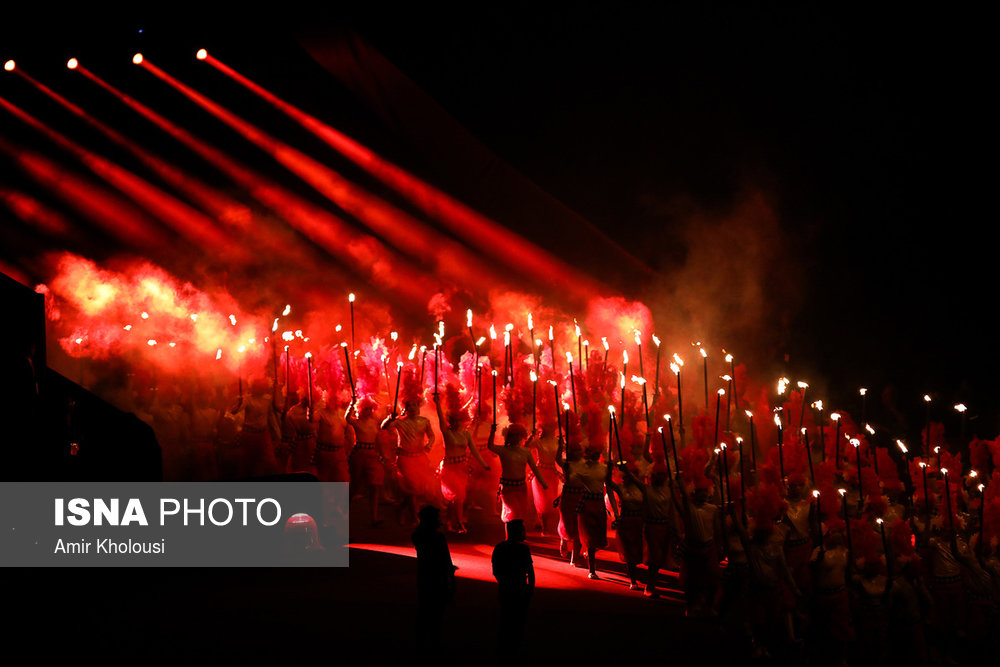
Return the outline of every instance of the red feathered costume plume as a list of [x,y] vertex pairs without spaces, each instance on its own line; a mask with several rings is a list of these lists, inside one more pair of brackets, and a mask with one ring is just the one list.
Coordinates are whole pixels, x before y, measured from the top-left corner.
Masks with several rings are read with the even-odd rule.
[[458,386],[453,382],[449,382],[445,388],[446,409],[445,416],[448,421],[459,424],[468,421],[469,416],[465,408]]
[[527,428],[530,428],[531,414],[531,402],[532,398],[530,376],[526,373],[516,371],[514,383],[505,387],[500,394],[502,404],[511,423],[527,424]]
[[419,378],[419,371],[417,367],[404,367],[401,378],[400,395],[399,401],[401,406],[405,405],[409,402],[414,402],[420,405],[423,401],[423,393],[421,384]]
[[[984,508],[984,545],[996,545],[1000,540],[1000,470],[993,473],[990,483],[986,488],[986,504]],[[983,554],[989,553],[984,549]]]
[[703,449],[713,450],[719,444],[711,442],[714,432],[714,422],[708,414],[702,412],[694,417],[691,422],[691,427],[692,435],[695,445]]
[[888,539],[890,543],[894,558],[916,558],[917,556],[914,544],[914,537],[909,522],[897,518],[888,529]]
[[899,477],[897,464],[887,449],[878,449],[877,452],[879,475],[882,487],[886,493],[893,496],[903,492],[905,488],[903,483]]
[[940,422],[931,422],[929,426],[930,433],[928,438],[928,428],[921,429],[921,437],[924,448],[924,456],[933,456],[935,447],[940,447],[943,451],[945,448],[945,431],[944,424]]
[[991,454],[989,447],[991,441],[982,440],[976,437],[969,442],[970,463],[971,467],[983,475],[987,475],[990,472]]
[[697,489],[709,489],[714,485],[705,473],[706,467],[709,460],[709,450],[693,445],[688,445],[679,451],[679,463],[685,485]]
[[865,515],[861,521],[851,521],[851,530],[853,554],[856,560],[861,560],[861,570],[869,575],[884,573],[885,567],[880,558],[881,537],[872,525],[874,520]]
[[[597,405],[589,404],[582,416],[583,424],[581,424],[585,431],[587,441],[586,446],[588,451],[598,449],[606,451],[607,447],[609,427],[610,423],[610,416],[606,411],[601,410]],[[617,459],[617,445],[614,445],[612,456]]]
[[787,510],[787,502],[783,499],[780,489],[774,484],[760,481],[757,485],[747,491],[747,498],[746,502],[748,515],[753,523],[754,531],[773,531],[777,520]]
[[340,346],[335,346],[328,351],[327,362],[317,374],[317,384],[328,392],[327,401],[331,404],[338,404],[351,395],[347,380],[342,349]]
[[381,358],[384,348],[379,340],[377,349],[367,344],[360,347],[353,361],[358,396],[376,396],[385,386],[384,365]]
[[884,516],[888,508],[888,504],[883,496],[879,481],[879,477],[875,472],[873,468],[867,467],[862,468],[862,490],[865,496],[868,507],[873,516],[879,517]]

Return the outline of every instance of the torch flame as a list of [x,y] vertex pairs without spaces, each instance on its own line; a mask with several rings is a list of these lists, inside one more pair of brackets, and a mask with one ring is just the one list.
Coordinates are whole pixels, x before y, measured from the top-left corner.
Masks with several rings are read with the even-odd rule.
[[820,410],[818,411],[823,411],[824,407],[823,401],[822,400],[818,400],[814,402],[813,402],[811,406],[815,409]]
[[312,358],[312,356],[313,356],[311,352],[306,352],[304,356],[307,359]]
[[820,495],[820,491],[818,490],[814,490],[813,489],[812,494],[814,497],[814,498],[818,498]]
[[841,417],[840,413],[834,412],[830,414],[830,416],[831,420],[835,421],[839,421]]
[[838,491],[838,492],[842,497],[846,495],[847,491],[847,490],[843,488],[839,488]]
[[335,328],[335,332],[339,332],[338,333],[342,330],[342,325],[338,324]]
[[929,403],[932,399],[931,398],[928,394],[925,394],[923,398],[924,401]]
[[349,293],[348,298],[348,299],[350,303],[354,303],[356,298],[354,293]]
[[241,353],[245,352],[246,348],[244,345],[240,345],[237,349],[237,351]]
[[476,342],[476,347],[480,346],[485,342],[486,338],[485,336],[481,336]]
[[660,347],[660,339],[654,334],[652,334],[651,337],[656,347]]
[[753,415],[752,411],[748,410],[745,410],[745,414],[746,414],[748,418],[752,419],[754,415]]
[[398,332],[394,331],[390,333],[390,337],[393,342],[396,342],[398,339]]
[[581,338],[581,330],[579,325],[575,323],[575,333],[577,338]]
[[279,318],[275,318],[273,322],[273,323],[272,330],[271,328],[272,333],[277,331],[278,326]]
[[865,428],[869,433],[869,434],[874,435],[875,431],[871,425],[866,423]]
[[883,523],[883,519],[880,517],[878,518],[876,518],[876,523],[880,525],[884,524]]
[[641,332],[637,329],[635,330],[634,331],[634,339],[637,346],[641,346]]
[[859,389],[859,393],[861,396],[865,396],[867,392],[867,388],[862,387],[862,388]]
[[901,440],[897,439],[896,442],[899,448],[902,452],[904,454],[908,453],[908,450],[904,443]]
[[626,364],[630,361],[628,355],[627,350],[623,350],[623,363]]
[[630,379],[635,383],[641,385],[639,386],[645,385],[646,381],[644,378],[634,375]]
[[948,472],[948,469],[946,468],[941,468],[940,470],[943,475],[947,476]]
[[287,316],[291,313],[291,308],[290,304],[286,304],[281,314],[283,316]]
[[980,483],[978,486],[978,490],[982,493],[983,492],[985,487],[984,484]]
[[721,388],[717,390],[717,392],[719,396],[722,396],[726,394],[726,393],[725,389]]
[[623,391],[625,387],[625,381],[626,383],[625,377],[623,373],[619,373],[620,377],[620,386]]
[[498,374],[496,370],[491,370],[492,376],[496,377]]
[[565,354],[567,361],[567,363],[572,364],[573,362],[573,358],[570,352],[566,352]]
[[[468,308],[467,313],[467,327],[471,328],[472,327],[473,317],[472,310]],[[529,321],[530,319],[530,314],[529,316]]]
[[783,428],[782,427],[782,423],[779,414],[775,413],[774,416],[774,422],[779,429]]
[[140,316],[141,316],[142,319],[147,319],[149,318],[149,314],[147,312],[143,311]]
[[616,411],[613,405],[608,405],[608,410],[611,415],[614,415]]
[[967,408],[967,406],[961,403],[954,405],[954,409],[960,413],[962,413],[966,412]]
[[220,360],[222,356],[222,350],[220,347],[217,351],[216,357],[216,360]]
[[492,323],[489,329],[489,334],[491,339],[496,340],[497,336],[496,332],[495,327]]
[[417,350],[417,345],[414,343],[409,353],[408,358],[410,361],[414,360]]
[[860,446],[860,440],[856,438],[850,438],[850,444],[856,448]]
[[705,348],[699,348],[700,353],[703,358],[707,358],[707,352],[703,349]]
[[232,325],[234,326],[238,323],[237,322],[235,315],[231,314],[230,313],[229,318],[229,319]]
[[725,359],[726,363],[732,363],[732,362],[734,358],[732,354],[727,353]]
[[679,374],[680,370],[680,366],[679,365],[675,363],[671,363],[670,366],[671,371],[675,373],[675,374]]
[[197,312],[196,314],[192,314],[189,316],[192,321],[193,322],[197,322],[198,316]]
[[552,325],[550,325],[548,333],[548,339],[550,342],[554,340],[554,330]]
[[557,382],[552,380],[549,380],[548,383],[554,387],[558,386],[557,385]]
[[606,337],[602,337],[602,343],[605,350],[608,351],[610,348],[609,344]]
[[663,417],[665,421],[670,422],[671,420],[671,415],[669,414],[664,414]]
[[533,370],[530,371],[530,378],[532,383],[537,382],[538,377],[537,376],[536,372]]
[[151,347],[157,345],[157,341],[154,339],[150,339],[147,341],[147,345],[148,345]]

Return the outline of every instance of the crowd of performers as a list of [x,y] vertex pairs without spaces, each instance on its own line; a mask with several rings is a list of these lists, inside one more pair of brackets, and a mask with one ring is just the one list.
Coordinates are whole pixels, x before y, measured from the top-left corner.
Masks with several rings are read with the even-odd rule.
[[[395,506],[399,521],[414,521],[421,505],[441,507],[449,530],[465,533],[468,508],[499,512],[501,521],[521,519],[544,535],[559,535],[561,555],[599,579],[597,554],[613,539],[634,591],[642,589],[652,598],[662,594],[665,570],[677,570],[689,614],[712,617],[758,652],[777,652],[803,641],[828,659],[854,647],[869,656],[894,655],[921,665],[930,659],[957,660],[997,629],[1000,579],[1000,441],[946,439],[943,426],[928,419],[919,445],[909,447],[879,427],[805,403],[805,388],[775,397],[771,388],[753,383],[741,365],[726,377],[729,396],[710,403],[706,373],[705,400],[685,419],[672,382],[649,392],[624,390],[624,374],[597,351],[581,366],[559,373],[549,355],[512,355],[493,370],[487,357],[466,351],[453,368],[446,354],[410,358],[389,369],[382,340],[350,357],[334,347],[325,363],[309,364],[306,378],[278,362],[236,398],[194,388],[186,392],[162,388],[136,410],[154,425],[167,459],[188,478],[234,478],[307,470],[324,481],[350,481],[354,498],[366,497],[371,524],[381,525],[380,507]],[[768,416],[755,424],[753,413]]]

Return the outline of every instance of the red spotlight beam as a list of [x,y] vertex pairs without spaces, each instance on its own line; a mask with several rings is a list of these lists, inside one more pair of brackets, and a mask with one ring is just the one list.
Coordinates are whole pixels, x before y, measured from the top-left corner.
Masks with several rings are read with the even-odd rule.
[[23,192],[0,187],[0,202],[4,203],[20,220],[34,225],[48,235],[58,238],[76,241],[80,240],[76,231],[70,222],[59,212],[49,207]]
[[265,99],[311,131],[329,145],[380,181],[399,192],[427,215],[443,223],[454,233],[474,247],[519,271],[524,271],[541,284],[551,284],[578,300],[583,301],[608,290],[597,282],[511,231],[381,157],[349,137],[284,101],[215,58],[209,54],[203,59],[239,83]]
[[195,137],[186,130],[109,84],[92,72],[78,68],[87,78],[112,94],[129,107],[224,173],[232,180],[248,191],[251,196],[276,213],[306,237],[333,257],[343,261],[358,274],[386,292],[394,293],[405,303],[423,305],[436,290],[421,276],[401,262],[391,262],[390,253],[373,237],[359,234],[338,217],[277,185],[226,155],[215,147]]
[[[248,207],[185,174],[178,168],[168,163],[145,149],[29,75],[19,68],[17,72],[41,92],[102,133],[113,142],[129,152],[164,181],[183,192],[202,209],[221,222],[228,225],[235,225],[249,221],[251,215]],[[84,68],[77,63],[76,67],[70,68],[82,72]]]
[[424,223],[351,182],[332,169],[263,131],[165,72],[144,58],[140,65],[176,88],[192,101],[234,129],[339,207],[364,224],[399,250],[431,265],[438,275],[461,283],[468,282],[469,276],[476,275],[483,282],[494,285],[501,284],[501,276],[493,274],[475,257],[459,244],[437,232]]
[[[217,230],[213,221],[203,214],[111,161],[97,155],[8,102],[0,98],[0,106],[74,156],[94,173],[127,195],[155,216],[172,227],[177,233],[210,252],[230,248],[229,239]],[[240,249],[233,249],[236,255],[246,255]]]
[[[139,248],[150,249],[162,247],[169,241],[158,229],[151,227],[142,213],[123,198],[82,179],[43,156],[15,146],[0,137],[0,150],[8,154],[27,174],[78,210],[84,216],[102,228],[113,237],[126,244]],[[7,102],[0,97],[0,105],[6,108]]]

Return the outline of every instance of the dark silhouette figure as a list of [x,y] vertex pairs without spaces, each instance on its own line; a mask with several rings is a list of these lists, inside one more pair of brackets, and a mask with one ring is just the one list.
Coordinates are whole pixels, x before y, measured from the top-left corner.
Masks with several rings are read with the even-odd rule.
[[454,572],[457,568],[453,565],[445,536],[440,531],[440,512],[435,506],[425,506],[418,512],[419,524],[411,537],[417,554],[417,585],[418,593],[417,644],[419,652],[440,654],[442,647],[442,631],[445,608],[453,602],[455,586]]
[[530,549],[524,542],[525,530],[523,520],[516,519],[506,523],[507,539],[495,546],[492,557],[493,574],[499,585],[500,618],[498,640],[498,654],[503,664],[517,659],[521,648],[529,603],[534,589],[535,579]]

